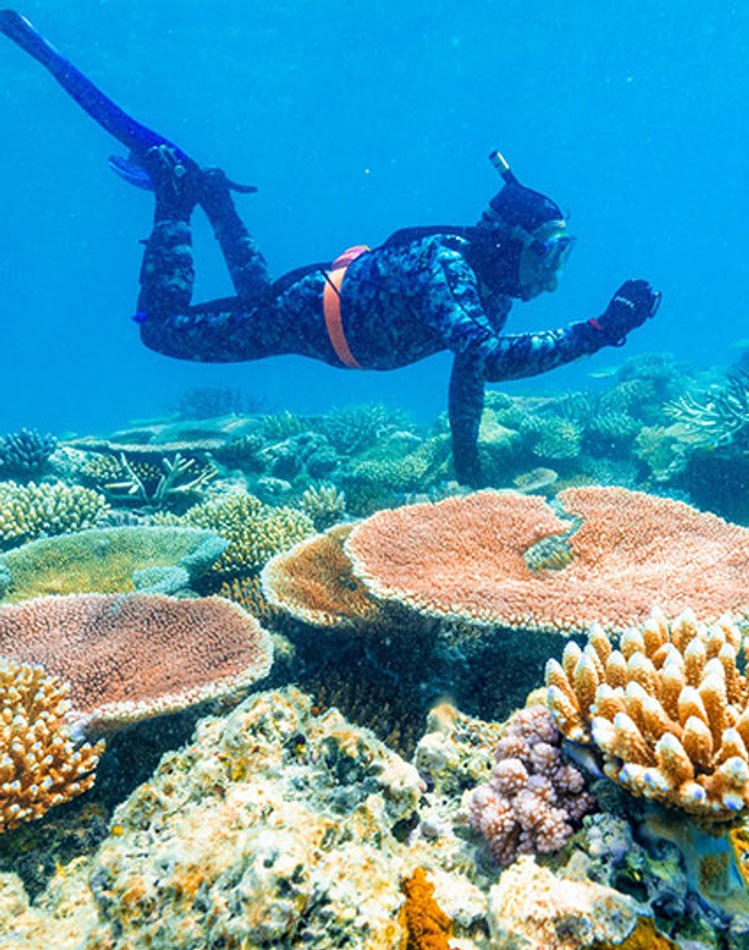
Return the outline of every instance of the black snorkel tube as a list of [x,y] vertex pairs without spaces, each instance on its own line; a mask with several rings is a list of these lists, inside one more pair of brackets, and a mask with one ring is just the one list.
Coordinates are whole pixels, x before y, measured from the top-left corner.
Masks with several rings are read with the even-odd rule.
[[[197,169],[198,165],[184,150],[164,136],[143,125],[119,107],[65,57],[24,17],[12,9],[0,10],[0,31],[45,67],[63,88],[91,118],[129,150],[136,162],[151,149],[157,147],[166,147],[186,169]],[[109,160],[112,168],[132,183],[147,188],[150,184],[144,171],[140,176],[126,160],[116,157]],[[253,186],[242,186],[229,182],[231,189],[244,192],[257,191]]]
[[489,160],[505,182],[509,184],[521,185],[512,171],[509,164],[499,150],[495,150],[488,155]]

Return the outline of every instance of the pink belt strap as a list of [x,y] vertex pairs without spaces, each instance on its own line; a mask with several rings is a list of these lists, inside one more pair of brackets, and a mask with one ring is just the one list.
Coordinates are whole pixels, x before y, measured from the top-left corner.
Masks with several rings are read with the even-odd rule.
[[343,330],[340,301],[341,288],[348,266],[358,257],[370,249],[365,245],[358,245],[347,249],[332,263],[330,271],[325,274],[326,280],[323,293],[323,308],[326,327],[331,344],[340,361],[348,368],[363,369],[350,350]]

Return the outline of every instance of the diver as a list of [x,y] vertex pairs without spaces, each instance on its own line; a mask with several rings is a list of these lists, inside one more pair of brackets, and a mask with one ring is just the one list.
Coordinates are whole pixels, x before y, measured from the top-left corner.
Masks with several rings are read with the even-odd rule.
[[[110,100],[19,14],[5,9],[0,12],[0,30],[44,65],[82,108],[130,150],[129,160],[112,158],[112,167],[130,182],[155,191],[155,218],[142,263],[136,319],[145,345],[173,358],[206,362],[237,362],[287,354],[307,356],[341,368],[383,371],[403,367],[446,349],[454,354],[448,400],[455,474],[459,481],[476,488],[483,483],[477,442],[486,384],[534,376],[609,346],[621,346],[629,333],[655,314],[661,298],[645,280],[627,280],[600,316],[556,329],[506,335],[504,328],[514,299],[527,301],[555,289],[574,242],[561,209],[545,195],[521,185],[498,151],[491,156],[504,182],[475,225],[413,228],[398,231],[378,247],[353,246],[333,261],[300,268],[272,282],[265,259],[236,210],[231,191],[255,191],[233,183],[218,168],[203,168],[173,143],[137,122]],[[198,305],[192,303],[194,275],[190,222],[197,205],[206,213],[222,250],[235,292],[233,297]]]
[[[574,244],[561,209],[549,198],[520,184],[498,152],[492,156],[505,182],[476,225],[413,228],[398,231],[377,248],[352,247],[335,261],[310,265],[271,282],[265,260],[238,214],[231,193],[232,185],[220,169],[185,167],[168,146],[152,148],[141,161],[155,192],[155,218],[140,273],[141,288],[136,316],[143,342],[153,350],[178,359],[215,362],[234,362],[287,354],[304,355],[341,368],[388,371],[448,349],[454,354],[448,401],[455,475],[459,481],[476,488],[483,484],[478,451],[478,435],[486,383],[535,376],[607,346],[622,346],[628,333],[654,314],[661,298],[644,280],[628,280],[618,290],[602,315],[558,329],[507,335],[503,330],[514,299],[526,301],[556,288],[562,268]],[[197,204],[206,212],[226,261],[236,296],[202,305],[191,304],[194,275],[189,221]]]

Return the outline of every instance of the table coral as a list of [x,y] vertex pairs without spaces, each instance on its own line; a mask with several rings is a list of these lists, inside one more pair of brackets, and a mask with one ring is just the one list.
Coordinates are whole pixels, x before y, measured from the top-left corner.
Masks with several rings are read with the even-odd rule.
[[563,760],[561,748],[562,737],[545,706],[535,705],[517,712],[510,718],[505,733],[496,747],[494,771],[488,784],[479,786],[469,797],[471,824],[484,835],[496,859],[503,865],[509,865],[521,853],[547,853],[560,850],[584,815],[594,808],[594,800],[585,789],[585,781],[580,771]]
[[68,486],[62,483],[20,485],[12,481],[0,482],[0,548],[8,548],[44,535],[53,535],[77,531],[92,527],[108,512],[108,506],[104,497],[96,492],[79,486]]
[[343,546],[353,526],[346,524],[335,526],[324,533],[305,540],[270,560],[261,574],[263,590],[270,603],[305,622],[324,627],[345,626],[374,622],[380,614],[380,608],[362,583],[353,574],[350,561],[344,552]]
[[[646,619],[655,603],[674,614],[691,606],[701,619],[714,620],[727,610],[740,611],[749,609],[749,530],[676,501],[618,487],[587,486],[560,491],[554,509],[541,498],[510,492],[482,491],[468,496],[380,511],[354,527],[344,547],[355,573],[378,599],[393,601],[430,616],[461,619],[472,623],[560,633],[583,632],[595,621],[615,632]],[[534,550],[539,543],[562,534],[569,553],[534,570]]]
[[206,571],[226,547],[226,542],[213,533],[203,529],[138,525],[113,528],[96,528],[29,542],[0,555],[0,597],[13,603],[51,594],[94,593],[123,593],[137,589],[170,593],[185,589]]
[[126,723],[178,711],[199,702],[242,689],[268,673],[273,658],[270,637],[251,616],[235,604],[220,598],[175,599],[160,595],[134,593],[121,595],[91,594],[41,598],[0,607],[0,654],[25,662],[38,663],[70,683],[71,717],[79,730],[110,730]]
[[13,828],[22,822],[39,818],[52,807],[74,798],[89,789],[94,781],[94,772],[103,749],[103,743],[74,745],[67,717],[70,707],[67,685],[55,676],[48,675],[43,668],[0,657],[0,832]]
[[605,774],[629,791],[707,819],[729,820],[749,806],[749,684],[743,671],[745,642],[740,629],[726,618],[710,626],[698,622],[688,611],[669,624],[661,611],[655,611],[647,623],[624,633],[616,651],[600,628],[592,628],[584,651],[572,641],[566,646],[561,664],[551,659],[547,666],[548,704],[558,728],[572,741],[592,744],[602,754]]

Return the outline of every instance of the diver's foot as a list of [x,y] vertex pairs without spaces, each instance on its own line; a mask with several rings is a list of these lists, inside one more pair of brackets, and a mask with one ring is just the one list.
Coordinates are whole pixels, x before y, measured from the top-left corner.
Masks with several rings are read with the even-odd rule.
[[200,180],[198,192],[198,199],[201,206],[209,216],[233,206],[231,192],[251,193],[257,190],[254,186],[241,185],[230,180],[222,169],[212,166],[207,166],[200,169]]
[[199,199],[201,172],[197,165],[191,162],[184,162],[178,157],[173,149],[166,145],[160,145],[150,149],[143,155],[138,157],[138,163],[151,183],[156,197],[157,204],[179,215],[190,215]]

